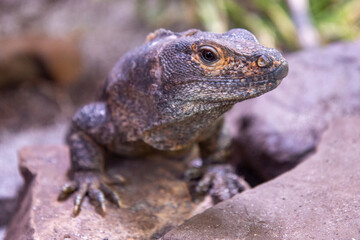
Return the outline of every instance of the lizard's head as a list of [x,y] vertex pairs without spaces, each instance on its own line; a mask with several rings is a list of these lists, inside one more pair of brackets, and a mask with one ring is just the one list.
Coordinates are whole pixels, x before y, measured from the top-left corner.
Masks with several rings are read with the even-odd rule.
[[167,31],[169,39],[163,47],[159,56],[162,67],[163,75],[163,87],[168,94],[179,101],[212,103],[233,104],[240,101],[258,96],[277,87],[288,72],[288,63],[277,50],[265,47],[259,44],[254,35],[248,31],[243,29],[233,29],[223,34],[204,32],[197,30],[191,30],[181,33],[173,33],[172,35]]

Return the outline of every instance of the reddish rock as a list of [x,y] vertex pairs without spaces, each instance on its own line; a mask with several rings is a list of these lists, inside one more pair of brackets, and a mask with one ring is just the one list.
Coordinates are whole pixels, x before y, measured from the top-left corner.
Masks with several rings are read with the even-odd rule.
[[10,133],[0,134],[0,211],[0,226],[8,223],[16,209],[16,204],[18,197],[19,191],[23,185],[23,181],[18,168],[18,160],[17,151],[24,146],[33,145],[39,145],[60,144],[62,143],[66,132],[68,128],[68,124],[60,124],[49,128],[43,127],[40,129],[31,129],[15,134]]
[[185,223],[164,235],[163,240],[196,240],[220,239],[224,240],[247,239],[287,239],[291,240],[316,239],[322,240],[333,239],[358,239],[360,235],[360,200],[359,196],[360,182],[360,164],[359,160],[360,152],[359,144],[360,140],[360,118],[349,118],[334,122],[325,133],[316,153],[294,169],[271,181],[240,194],[229,200],[221,203],[192,218]]
[[[72,114],[79,106],[92,100],[99,94],[99,87],[106,77],[108,72],[122,54],[143,43],[146,36],[151,30],[140,24],[136,15],[137,6],[136,1],[127,0],[121,1],[106,1],[96,2],[84,0],[55,2],[44,0],[32,0],[30,4],[28,0],[1,1],[0,16],[0,114],[0,134],[4,128],[17,132],[30,127],[47,126],[55,123],[58,119],[70,118]],[[21,88],[9,88],[5,86],[21,84]],[[66,86],[66,88],[61,88],[57,85]]]
[[6,240],[31,239],[147,239],[158,237],[172,227],[178,225],[191,216],[194,206],[191,201],[186,184],[180,178],[181,174],[184,169],[184,164],[180,161],[166,159],[132,160],[120,161],[120,164],[111,168],[111,172],[118,172],[129,179],[129,183],[123,187],[118,187],[118,192],[127,208],[118,209],[115,205],[107,203],[108,210],[105,218],[98,214],[89,202],[85,200],[79,216],[72,217],[73,200],[69,199],[64,202],[57,202],[56,199],[61,187],[66,181],[65,173],[69,166],[68,149],[64,147],[28,147],[21,150],[19,154],[20,158],[20,169],[26,184],[26,192],[20,207],[9,225]]
[[335,118],[345,115],[360,115],[360,54],[360,42],[353,43],[338,43],[323,48],[310,50],[292,54],[287,56],[290,68],[289,74],[277,89],[261,97],[238,104],[232,109],[228,119],[232,126],[234,137],[237,141],[238,157],[241,158],[242,164],[248,167],[263,181],[268,180],[290,169],[307,157],[315,150],[327,125]]
[[35,82],[48,81],[52,81],[63,86],[68,86],[79,80],[81,74],[82,66],[80,50],[72,39],[53,38],[45,35],[27,35],[25,34],[18,37],[9,37],[0,39],[0,87],[11,86],[21,83],[34,84]]

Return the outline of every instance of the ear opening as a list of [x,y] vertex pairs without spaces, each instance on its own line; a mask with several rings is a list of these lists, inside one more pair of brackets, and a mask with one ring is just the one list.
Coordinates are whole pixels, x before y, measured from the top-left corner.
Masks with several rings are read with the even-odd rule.
[[187,37],[187,36],[191,36],[196,34],[197,33],[201,31],[197,29],[190,29],[188,30],[183,32],[183,35]]
[[158,29],[151,33],[147,35],[146,40],[147,43],[155,40],[161,38],[169,36],[174,35],[174,33],[172,31],[161,28],[159,29]]

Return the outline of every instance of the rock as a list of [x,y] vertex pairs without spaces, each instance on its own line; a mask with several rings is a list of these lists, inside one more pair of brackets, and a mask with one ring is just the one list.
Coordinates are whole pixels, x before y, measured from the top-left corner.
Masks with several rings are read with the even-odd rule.
[[316,148],[327,125],[337,117],[345,115],[360,115],[360,54],[360,41],[353,43],[338,43],[319,49],[313,49],[292,54],[287,56],[290,68],[289,74],[278,88],[273,91],[258,98],[237,104],[228,115],[228,121],[232,127],[232,134],[237,143],[236,149],[238,149],[237,155],[241,160],[241,165],[248,167],[263,181],[268,180],[292,168],[311,154]]
[[[136,13],[137,6],[136,1],[127,0],[121,1],[107,1],[97,2],[84,0],[55,2],[44,0],[33,0],[30,4],[27,0],[1,1],[0,16],[0,114],[0,132],[3,128],[18,131],[26,128],[53,124],[60,117],[71,117],[74,111],[84,104],[95,99],[109,71],[119,58],[126,52],[144,42],[146,35],[153,29],[148,29],[139,23]],[[39,75],[43,77],[51,76],[54,81],[42,81],[34,86],[33,81],[39,82]],[[2,91],[1,86],[13,85],[17,86]],[[24,83],[19,90],[16,83]],[[79,82],[77,76],[83,69]]]
[[18,167],[17,154],[17,150],[25,146],[32,145],[39,145],[41,146],[49,144],[61,144],[64,140],[66,132],[68,128],[68,124],[60,124],[38,129],[30,129],[17,134],[5,133],[0,135],[0,151],[1,155],[0,162],[0,199],[5,199],[12,198],[16,197],[20,187],[23,183]]
[[21,83],[26,84],[30,84],[41,83],[41,81],[51,81],[55,84],[63,86],[70,86],[79,80],[82,69],[82,65],[80,51],[74,40],[70,39],[49,37],[45,35],[28,35],[24,34],[16,37],[1,37],[0,42],[0,88],[4,87],[13,86]]
[[63,140],[67,128],[67,124],[60,124],[49,127],[40,129],[32,129],[16,134],[8,133],[0,134],[0,151],[1,155],[0,162],[0,226],[8,223],[15,209],[18,193],[23,183],[23,180],[19,172],[17,158],[17,150],[27,145],[35,144],[39,145],[50,144],[61,144]]
[[44,35],[29,35],[23,34],[16,37],[4,37],[0,38],[0,111],[2,115],[0,119],[0,132],[7,130],[19,131],[30,126],[42,126],[52,124],[60,118],[60,115],[68,117],[73,110],[70,104],[71,100],[67,90],[79,80],[81,75],[81,60],[80,51],[71,39],[59,38],[55,38]]
[[15,197],[13,198],[0,198],[0,226],[6,225],[9,221],[10,220],[12,215],[15,211],[17,206],[17,202]]
[[5,236],[5,232],[6,232],[5,228],[1,228],[0,226],[0,240],[3,240]]
[[[93,99],[93,94],[96,93],[94,88],[99,85],[102,79],[105,79],[109,71],[122,54],[144,42],[146,35],[152,29],[147,29],[144,24],[140,24],[138,15],[136,15],[137,5],[135,1],[128,0],[120,1],[108,1],[96,2],[83,0],[73,1],[50,2],[46,0],[34,0],[30,3],[25,0],[18,0],[14,1],[6,1],[0,10],[0,31],[3,36],[10,37],[28,34],[42,34],[53,37],[60,38],[76,37],[81,53],[85,75],[73,94],[74,97],[83,101]],[[63,74],[55,68],[56,73]]]
[[359,144],[360,140],[360,117],[344,119],[334,122],[324,134],[315,154],[294,169],[271,181],[237,195],[233,198],[219,204],[192,218],[180,226],[170,231],[162,238],[163,240],[212,239],[232,240],[237,239],[289,239],[293,240],[302,239],[357,239],[360,235],[360,200],[359,196],[360,182],[360,164],[359,160],[360,152]]
[[120,209],[108,202],[107,206],[108,210],[106,216],[102,217],[86,199],[84,202],[80,214],[76,217],[72,217],[73,200],[69,199],[64,202],[57,202],[56,199],[61,187],[66,181],[66,172],[69,167],[68,149],[64,147],[57,147],[29,147],[21,149],[19,155],[21,172],[26,184],[25,189],[26,193],[20,207],[9,225],[5,239],[10,240],[25,239],[62,239],[66,238],[75,239],[155,239],[174,226],[178,225],[190,217],[195,206],[191,200],[186,184],[180,180],[185,165],[182,161],[165,159],[133,160],[116,161],[120,164],[110,168],[112,173],[118,172],[131,181],[127,185],[117,188],[118,192],[127,208]]

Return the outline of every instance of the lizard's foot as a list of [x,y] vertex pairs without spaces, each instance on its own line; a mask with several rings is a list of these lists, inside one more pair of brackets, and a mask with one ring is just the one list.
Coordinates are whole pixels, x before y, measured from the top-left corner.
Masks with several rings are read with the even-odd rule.
[[235,174],[234,168],[228,164],[219,164],[213,165],[207,167],[204,174],[202,178],[198,183],[196,187],[196,193],[204,195],[204,194],[209,193],[215,203],[217,203],[228,199],[232,197],[236,194],[250,188],[247,182],[242,178]]
[[[58,201],[66,200],[72,193],[77,192],[74,199],[74,207],[73,212],[74,216],[78,215],[81,209],[81,206],[85,196],[88,196],[91,201],[96,203],[100,207],[102,214],[106,214],[106,206],[105,195],[120,208],[124,206],[121,201],[119,196],[116,191],[112,189],[109,185],[109,180],[103,179],[100,173],[96,172],[83,171],[74,173],[74,180],[65,184],[62,189],[58,197]],[[112,183],[116,182],[113,179],[111,182]],[[123,178],[118,177],[119,181]]]

